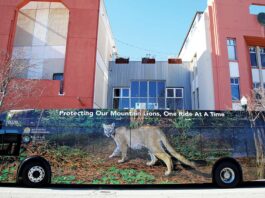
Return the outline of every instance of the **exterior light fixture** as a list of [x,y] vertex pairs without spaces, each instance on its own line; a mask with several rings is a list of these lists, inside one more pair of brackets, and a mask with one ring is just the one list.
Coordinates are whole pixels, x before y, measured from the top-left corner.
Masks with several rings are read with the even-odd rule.
[[243,96],[240,101],[241,101],[241,105],[245,112],[247,109],[248,101],[246,97],[244,96]]

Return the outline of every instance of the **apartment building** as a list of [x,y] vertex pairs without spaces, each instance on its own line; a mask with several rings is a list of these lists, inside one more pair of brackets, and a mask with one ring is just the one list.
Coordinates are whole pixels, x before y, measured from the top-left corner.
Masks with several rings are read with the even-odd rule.
[[198,12],[195,17],[178,56],[185,61],[190,62],[191,74],[191,82],[192,86],[191,90],[193,109],[216,110],[241,110],[240,100],[243,96],[247,97],[251,97],[253,88],[264,87],[265,71],[264,72],[265,59],[265,35],[264,14],[255,11],[260,10],[265,13],[265,4],[264,0],[209,0],[207,9],[203,12]]

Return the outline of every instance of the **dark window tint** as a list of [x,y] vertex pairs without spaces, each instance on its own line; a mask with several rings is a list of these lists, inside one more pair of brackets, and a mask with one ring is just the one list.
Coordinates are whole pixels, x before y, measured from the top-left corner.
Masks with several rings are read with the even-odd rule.
[[237,101],[240,100],[240,94],[239,79],[237,78],[232,78],[230,79],[231,83],[231,89],[232,99],[233,101]]
[[233,101],[238,100],[240,100],[240,96],[239,85],[231,85],[232,95],[232,99]]
[[158,108],[157,105],[158,105],[157,102],[157,98],[149,98],[149,100],[147,108],[150,109],[157,109]]
[[139,97],[139,82],[137,81],[133,81],[131,84],[131,97]]
[[54,74],[53,75],[53,80],[58,80],[62,81],[63,79],[63,73],[56,73]]
[[174,98],[168,98],[166,102],[167,104],[167,109],[174,109]]
[[158,96],[159,97],[165,97],[165,82],[158,82],[157,86]]
[[147,82],[146,81],[144,82],[140,82],[140,97],[147,97]]
[[157,97],[157,83],[154,81],[150,81],[149,84],[149,97]]
[[257,59],[256,54],[251,53],[250,55],[251,63],[252,68],[253,67],[257,67]]
[[250,47],[249,50],[250,55],[251,65],[253,67],[257,67],[258,63],[257,65],[257,59],[256,48],[254,47]]
[[175,101],[175,109],[183,109],[184,107],[183,99],[181,98],[176,98]]
[[136,103],[139,103],[139,98],[132,98],[131,101],[131,108],[136,109],[137,105],[136,107]]
[[21,135],[17,134],[4,134],[3,131],[0,131],[0,155],[9,156],[15,156],[19,155],[19,153],[21,142]]
[[265,48],[261,48],[260,50],[261,62],[262,67],[265,68]]
[[158,108],[161,109],[165,109],[165,98],[158,98]]
[[167,97],[174,97],[174,89],[167,89]]
[[121,96],[121,92],[120,94],[121,90],[119,89],[114,89],[114,97],[120,97]]
[[181,98],[183,97],[183,90],[181,89],[176,89],[176,94],[175,92],[176,96],[174,97]]
[[129,102],[129,98],[114,98],[113,103],[113,108],[116,109],[129,109],[130,105]]
[[113,101],[113,108],[115,109],[119,109],[119,107],[120,99],[118,98],[114,98]]
[[123,89],[123,97],[129,97],[129,89]]
[[121,99],[121,102],[119,106],[119,109],[129,109],[130,105],[129,103],[129,99],[128,98],[125,98]]

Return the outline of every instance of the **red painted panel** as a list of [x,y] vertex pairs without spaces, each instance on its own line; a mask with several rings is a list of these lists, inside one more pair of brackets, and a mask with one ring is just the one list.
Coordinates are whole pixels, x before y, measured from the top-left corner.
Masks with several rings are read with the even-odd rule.
[[21,1],[22,0],[0,0],[0,6],[8,6],[11,5],[9,6],[14,6],[18,5]]
[[6,52],[7,51],[9,36],[7,35],[0,35],[0,51],[2,52]]
[[[14,7],[10,6],[1,6],[0,8],[1,18],[0,16],[0,21],[1,23],[5,23],[10,22],[10,18],[12,20],[13,17],[15,12]],[[7,34],[10,32],[4,32]],[[2,26],[1,29],[3,28]]]
[[88,10],[90,11],[83,9],[72,9],[70,13],[70,25],[71,27],[69,33],[69,37],[74,37],[91,38],[95,39],[97,36],[97,31],[98,33],[97,26],[98,21],[96,20],[98,16],[98,11],[96,10]]
[[95,10],[99,9],[99,1],[97,0],[63,0],[63,1],[67,6],[68,7],[74,9],[90,9]]
[[69,54],[65,74],[65,91],[67,96],[80,96],[93,97],[93,86],[90,86],[94,83],[93,80],[95,65],[94,63],[96,54],[94,47],[97,42],[93,39],[87,39],[73,38],[68,43],[69,47],[68,54]]

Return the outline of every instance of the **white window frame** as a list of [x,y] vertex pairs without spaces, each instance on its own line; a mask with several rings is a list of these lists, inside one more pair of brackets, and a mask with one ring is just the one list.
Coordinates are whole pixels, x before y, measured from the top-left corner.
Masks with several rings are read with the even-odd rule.
[[[174,98],[183,99],[184,97],[184,88],[170,88],[166,88],[166,98]],[[182,92],[182,97],[177,97],[176,94],[176,90],[181,90]],[[169,97],[168,94],[168,90],[172,90],[173,89],[173,97]]]
[[[182,99],[183,101],[183,109],[185,109],[185,105],[184,94],[184,88],[176,87],[178,88],[174,87],[168,87],[167,89],[166,87],[165,102],[166,102],[165,107],[167,107],[167,99]],[[176,90],[181,90],[182,92],[182,97],[176,97]],[[168,90],[172,90],[173,88],[173,97],[169,97],[168,94]]]
[[[238,61],[237,45],[237,41],[236,38],[232,38],[231,37],[227,38],[227,47],[228,57],[229,61]],[[229,47],[234,47],[234,53],[235,57],[231,59],[230,56],[229,51]]]
[[[130,88],[127,88],[123,87],[119,88],[115,87],[114,89],[113,87],[113,96],[112,94],[113,99],[116,98],[130,98]],[[129,96],[125,96],[127,97],[123,96],[123,91],[124,89],[128,89],[129,91]],[[117,90],[118,88],[121,92],[120,91],[121,95],[119,97],[115,96],[115,90]]]
[[[114,99],[129,99],[129,108],[127,109],[130,109],[131,103],[130,91],[131,91],[129,87],[114,87],[112,93],[112,108],[114,108]],[[128,89],[129,91],[129,96],[127,97],[128,96],[124,97],[123,95],[123,91],[124,89]],[[119,97],[115,96],[115,90],[116,90],[119,89],[120,91],[120,95]]]
[[[258,51],[257,46],[249,46],[249,54],[255,54],[256,55],[256,59],[257,65],[255,66],[251,64],[251,59],[250,61],[251,67],[254,68],[258,68],[259,67],[258,60],[258,56],[257,58],[258,54]],[[256,51],[255,52],[251,51],[251,47],[252,48]]]
[[[240,83],[240,78],[238,77],[231,77],[230,80],[230,86],[234,85],[238,86],[239,92],[239,98],[241,96]],[[234,100],[232,97],[232,101],[235,102],[239,100]],[[235,82],[237,79],[238,82],[237,83]],[[232,95],[232,91],[231,89],[231,93]]]
[[[134,81],[139,83],[139,87],[140,86],[140,82],[147,82],[147,97],[139,97],[141,96],[135,97],[131,97],[131,96],[130,94],[130,99],[134,99],[135,98],[145,98],[147,99],[147,103],[150,103],[150,98],[156,98],[156,102],[152,104],[160,105],[159,104],[159,103],[158,99],[160,98],[164,98],[165,100],[164,106],[165,104],[166,106],[166,81],[164,80],[133,80],[130,82]],[[157,90],[158,90],[156,86],[156,97],[151,97],[149,92],[150,90],[150,82],[156,82],[156,83],[160,82],[164,82],[165,84],[165,97],[158,97],[158,95]],[[130,101],[130,108],[132,103],[131,102],[131,100]],[[131,94],[131,89],[130,88],[130,92]],[[133,107],[132,109],[134,109]]]

